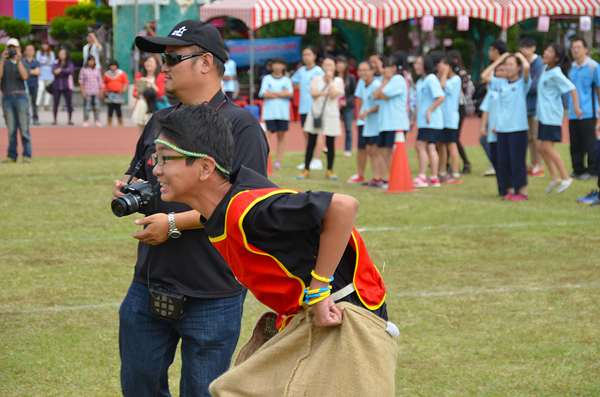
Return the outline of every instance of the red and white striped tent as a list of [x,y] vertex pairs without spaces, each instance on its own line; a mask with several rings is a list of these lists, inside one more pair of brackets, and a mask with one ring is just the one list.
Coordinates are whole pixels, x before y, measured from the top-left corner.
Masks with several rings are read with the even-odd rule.
[[502,22],[499,25],[505,29],[515,24],[524,20],[541,16],[600,16],[600,1],[596,0],[493,0],[502,6],[503,10]]
[[501,5],[491,0],[361,0],[366,3],[371,4],[377,7],[378,15],[378,29],[382,30],[398,22],[406,20],[425,16],[442,17],[455,17],[465,15],[473,18],[484,19],[496,24],[500,25],[502,21],[502,14],[503,10]]
[[356,0],[218,0],[199,8],[200,20],[205,21],[220,17],[232,17],[240,20],[245,23],[249,30],[253,31],[268,23],[282,20],[306,18],[326,18],[347,20],[359,22],[377,29],[377,12],[376,7],[368,3]]
[[[282,20],[306,18],[326,18],[347,20],[359,22],[377,29],[377,10],[375,6],[358,0],[218,0],[214,2],[200,7],[199,12],[200,20],[205,21],[221,17],[231,17],[241,20],[249,28],[250,44],[250,74],[253,75],[254,63],[254,31],[268,23]],[[250,84],[250,104],[253,105],[254,85]]]

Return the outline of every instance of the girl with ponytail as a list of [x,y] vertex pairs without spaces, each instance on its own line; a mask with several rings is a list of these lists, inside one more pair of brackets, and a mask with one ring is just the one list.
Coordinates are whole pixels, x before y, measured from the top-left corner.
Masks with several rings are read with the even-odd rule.
[[[460,176],[460,162],[459,152],[457,144],[458,140],[459,124],[460,119],[459,110],[459,104],[462,81],[458,73],[460,71],[457,58],[447,57],[438,63],[438,68],[441,86],[444,91],[446,99],[441,105],[444,123],[444,128],[438,136],[437,146],[440,158],[439,162],[440,166],[440,179],[442,184],[459,184],[463,182]],[[447,158],[450,153],[452,175],[446,175]]]
[[554,188],[558,187],[557,193],[562,193],[569,187],[573,180],[568,174],[560,155],[554,147],[554,143],[562,141],[561,127],[564,112],[561,97],[564,93],[571,92],[575,113],[580,120],[583,114],[579,106],[579,100],[576,87],[567,77],[571,65],[571,61],[564,46],[553,42],[544,50],[543,61],[545,68],[540,78],[538,87],[536,119],[539,123],[537,147],[549,170],[552,180],[546,192],[548,195]]

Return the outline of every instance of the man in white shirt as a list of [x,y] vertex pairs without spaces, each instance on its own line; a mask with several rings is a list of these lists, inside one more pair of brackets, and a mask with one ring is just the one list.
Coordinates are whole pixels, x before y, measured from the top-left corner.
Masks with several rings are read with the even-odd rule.
[[223,80],[222,87],[226,94],[230,99],[234,100],[235,85],[237,78],[237,67],[236,62],[229,57],[229,49],[226,49],[228,60],[225,64],[225,71],[223,76]]
[[84,65],[86,64],[89,56],[93,56],[96,60],[96,64],[95,68],[101,70],[102,70],[101,59],[101,53],[103,48],[98,38],[94,32],[89,32],[86,37],[88,43],[83,48],[83,55]]

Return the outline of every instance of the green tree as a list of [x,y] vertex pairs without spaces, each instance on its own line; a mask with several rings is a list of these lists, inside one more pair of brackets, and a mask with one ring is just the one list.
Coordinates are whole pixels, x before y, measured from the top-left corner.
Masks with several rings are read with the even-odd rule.
[[30,24],[23,20],[18,20],[8,16],[0,16],[0,29],[4,30],[8,36],[17,38],[21,38],[28,35],[31,32],[32,28]]

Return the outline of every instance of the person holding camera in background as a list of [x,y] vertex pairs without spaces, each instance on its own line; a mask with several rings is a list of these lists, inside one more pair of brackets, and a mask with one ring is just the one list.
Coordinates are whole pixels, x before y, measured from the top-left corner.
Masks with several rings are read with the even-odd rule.
[[1,57],[0,66],[0,88],[2,91],[2,107],[5,120],[9,135],[8,157],[1,162],[6,163],[15,163],[18,157],[17,150],[17,130],[20,131],[23,148],[23,163],[29,163],[31,158],[31,149],[29,129],[29,113],[28,96],[26,82],[29,77],[29,66],[22,61],[23,57],[18,39],[14,38],[10,38]]
[[[221,90],[221,81],[227,56],[222,38],[215,27],[197,20],[185,20],[176,25],[166,37],[137,37],[135,43],[141,51],[152,53],[164,53],[162,69],[165,76],[165,91],[178,98],[182,103],[158,111],[147,124],[138,142],[131,166],[123,179],[115,181],[112,210],[119,216],[138,211],[122,211],[130,198],[137,204],[152,196],[157,207],[142,209],[148,216],[135,220],[135,224],[145,228],[131,235],[140,241],[134,278],[120,309],[119,339],[121,363],[121,387],[124,396],[169,396],[168,369],[172,363],[180,340],[182,361],[180,396],[209,396],[208,385],[227,370],[239,337],[245,290],[236,280],[224,259],[212,245],[200,222],[200,214],[184,203],[165,203],[158,198],[157,179],[152,173],[150,158],[156,151],[154,142],[158,119],[182,107],[205,102],[231,122],[235,145],[233,165],[237,167],[243,165],[265,176],[267,171],[268,143],[264,132],[252,114],[233,103]],[[160,306],[163,299],[169,299],[181,310],[149,311],[149,304]],[[171,187],[163,184],[160,191],[168,191]],[[169,162],[185,161],[172,158]],[[140,186],[141,180],[149,182]],[[148,194],[149,186],[153,192]]]

